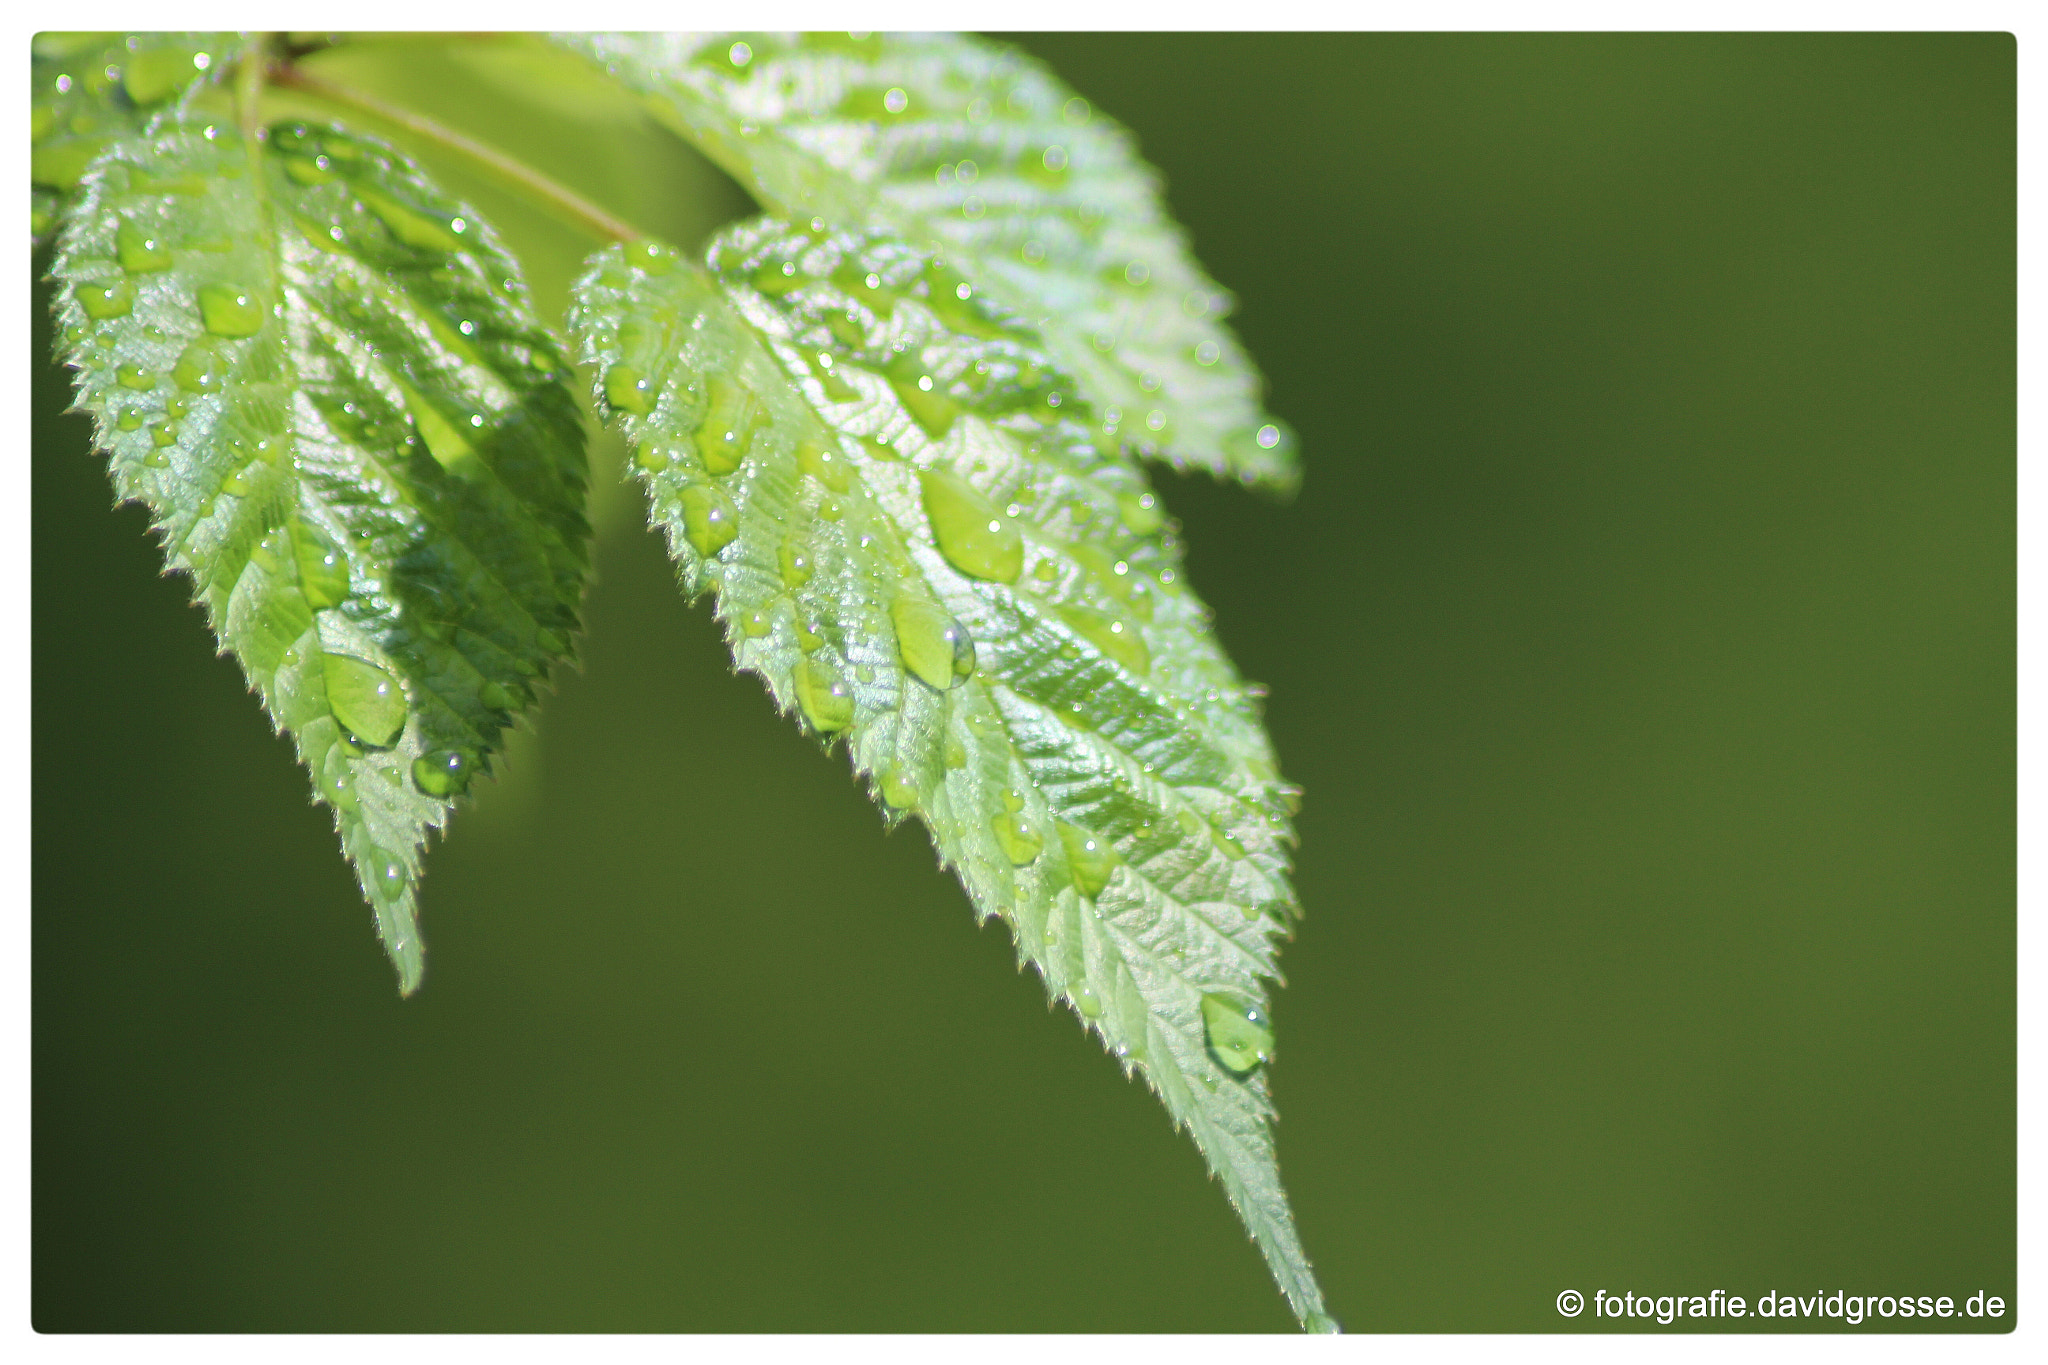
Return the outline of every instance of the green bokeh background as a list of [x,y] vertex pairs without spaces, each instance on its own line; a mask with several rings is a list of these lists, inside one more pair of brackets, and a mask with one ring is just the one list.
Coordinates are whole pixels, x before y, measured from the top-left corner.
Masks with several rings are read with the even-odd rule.
[[[1292,506],[1162,475],[1226,647],[1271,693],[1267,715],[1287,773],[1307,788],[1298,881],[1309,911],[1278,999],[1282,1168],[1333,1308],[1351,1330],[1558,1330],[1557,1291],[2015,1294],[2015,44],[2009,36],[1029,36],[1021,40],[1137,133],[1306,449],[1307,484]],[[1291,1320],[1193,1148],[1042,993],[909,827],[889,837],[855,784],[729,669],[708,611],[684,604],[603,443],[585,658],[428,866],[426,987],[401,1002],[322,811],[129,507],[117,512],[54,366],[37,374],[34,444],[34,1322],[40,1330],[1287,1330]],[[732,186],[594,98],[499,126],[518,68],[412,46],[338,65],[489,132],[671,235],[693,236],[742,207]],[[555,298],[583,242],[438,162],[515,235]]]

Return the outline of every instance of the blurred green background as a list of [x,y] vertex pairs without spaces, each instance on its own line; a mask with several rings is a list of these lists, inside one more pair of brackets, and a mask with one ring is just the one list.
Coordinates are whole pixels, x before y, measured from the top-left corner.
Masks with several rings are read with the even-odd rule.
[[[2015,1292],[2015,43],[2009,36],[1025,36],[1019,40],[1136,131],[1306,449],[1307,485],[1294,505],[1162,475],[1226,647],[1272,690],[1267,715],[1288,774],[1307,788],[1298,881],[1309,911],[1278,1000],[1282,1167],[1333,1308],[1351,1330],[1561,1330],[1557,1292]],[[43,1330],[1287,1330],[1291,1319],[1193,1148],[1015,965],[1005,932],[976,924],[914,826],[891,836],[848,777],[730,671],[708,611],[687,606],[600,445],[597,567],[582,665],[428,865],[426,987],[404,1002],[307,784],[129,508],[117,512],[54,366],[34,381],[34,1325]],[[406,45],[336,66],[500,137],[654,227],[689,238],[744,207],[731,185],[593,94],[503,126],[519,63]],[[451,166],[447,178],[504,222],[555,300],[582,243]]]

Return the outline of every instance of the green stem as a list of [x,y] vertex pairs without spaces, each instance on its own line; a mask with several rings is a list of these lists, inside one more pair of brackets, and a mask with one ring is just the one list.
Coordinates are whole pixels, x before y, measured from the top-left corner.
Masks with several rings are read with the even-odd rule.
[[527,164],[436,121],[368,93],[309,73],[294,64],[273,69],[273,82],[335,104],[353,108],[473,160],[553,212],[607,241],[632,241],[646,234]]

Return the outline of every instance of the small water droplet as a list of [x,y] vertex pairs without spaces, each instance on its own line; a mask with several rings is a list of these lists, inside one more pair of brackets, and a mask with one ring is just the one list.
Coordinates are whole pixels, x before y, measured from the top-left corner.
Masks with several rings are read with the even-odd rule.
[[126,316],[132,309],[134,298],[134,286],[126,278],[114,280],[90,281],[75,285],[73,295],[85,313],[96,321]]
[[851,476],[847,460],[842,452],[815,439],[808,438],[798,443],[796,454],[798,465],[801,471],[836,492],[846,492],[850,486]]
[[817,628],[818,622],[814,619],[799,617],[795,623],[795,638],[801,651],[807,654],[816,651],[824,642],[824,638]]
[[[1073,993],[1074,1002],[1081,1015],[1090,1020],[1099,1019],[1103,1013],[1103,1004],[1098,993],[1091,987],[1082,984]],[[1052,936],[1048,934],[1048,942],[1055,942]]]
[[904,112],[909,102],[906,91],[899,87],[892,87],[886,91],[883,100],[883,107],[891,114],[900,114]]
[[947,691],[973,675],[976,659],[974,643],[967,629],[940,605],[927,599],[907,594],[899,596],[891,603],[892,619],[905,665],[917,678],[939,691]]
[[1011,863],[1019,867],[1028,866],[1037,859],[1043,848],[1043,839],[1030,819],[1018,813],[1011,812],[996,815],[991,821],[991,828],[998,845]]
[[732,66],[739,68],[743,68],[751,62],[753,54],[750,45],[744,42],[735,42],[728,49],[728,59]]
[[173,422],[166,421],[153,428],[151,432],[151,440],[154,447],[162,448],[175,444],[179,434],[177,425]]
[[835,498],[827,497],[820,502],[818,510],[819,516],[826,521],[835,523],[840,521],[843,515],[843,509],[841,505]]
[[173,263],[172,254],[158,239],[133,223],[122,223],[116,234],[116,257],[123,269],[131,273],[151,273],[169,268]]
[[334,543],[307,522],[299,522],[291,534],[293,561],[299,570],[299,589],[315,613],[348,600],[348,559]]
[[1212,1056],[1233,1075],[1243,1076],[1272,1059],[1274,1037],[1267,1016],[1256,1004],[1223,994],[1209,993],[1202,996],[1202,1011],[1208,1045]]
[[654,396],[652,382],[636,368],[619,362],[607,368],[604,377],[604,390],[607,403],[616,409],[644,416],[652,411]]
[[232,284],[215,283],[200,287],[197,296],[202,321],[207,331],[221,337],[236,338],[252,336],[261,329],[266,319],[266,310],[248,290]]
[[665,276],[672,272],[675,265],[676,255],[673,249],[658,241],[643,238],[627,244],[623,251],[627,263],[652,276]]
[[900,766],[891,766],[882,773],[880,784],[882,797],[891,807],[901,810],[915,809],[919,803],[919,794],[914,778]]
[[1279,443],[1280,435],[1277,425],[1267,424],[1259,427],[1255,438],[1259,447],[1263,449],[1271,449]]
[[851,685],[829,660],[808,656],[799,660],[794,670],[793,679],[800,707],[813,728],[821,733],[832,733],[846,728],[854,719],[854,702]]
[[692,483],[684,487],[679,495],[684,521],[686,539],[700,555],[708,558],[718,553],[735,538],[738,532],[736,508],[731,499],[721,488],[705,483]]
[[1080,826],[1061,821],[1055,824],[1067,854],[1069,868],[1077,889],[1085,896],[1096,897],[1106,888],[1121,860],[1108,840]]
[[799,589],[810,580],[815,570],[815,564],[811,553],[792,536],[784,541],[778,551],[778,561],[784,585],[791,591]]
[[116,378],[121,387],[136,391],[147,391],[153,389],[157,383],[156,373],[139,365],[131,364],[122,364],[116,368]]
[[121,411],[116,421],[117,430],[130,432],[138,430],[144,425],[144,418],[140,409],[128,408]]
[[750,389],[726,376],[713,374],[707,384],[707,406],[695,437],[696,447],[708,471],[715,475],[727,474],[738,468],[765,413]]
[[385,747],[392,743],[403,729],[409,708],[399,679],[378,665],[351,655],[328,652],[323,663],[329,707],[342,727],[373,747]]
[[461,794],[468,786],[474,766],[474,758],[463,750],[439,750],[420,756],[411,764],[411,774],[416,786],[428,795],[443,798]]
[[765,611],[755,609],[744,612],[740,618],[741,631],[749,638],[762,638],[771,631],[771,622]]
[[637,448],[635,454],[635,463],[638,468],[649,473],[659,473],[670,467],[671,459],[667,453],[650,442],[643,442]]
[[222,355],[220,343],[211,337],[199,337],[184,348],[173,367],[172,377],[180,388],[193,393],[215,393],[223,389],[227,367],[226,357]]
[[1014,519],[1006,518],[980,490],[963,478],[941,470],[928,470],[920,474],[923,501],[940,552],[954,568],[969,576],[1002,583],[1015,582],[1021,574],[1023,558],[1022,536]]

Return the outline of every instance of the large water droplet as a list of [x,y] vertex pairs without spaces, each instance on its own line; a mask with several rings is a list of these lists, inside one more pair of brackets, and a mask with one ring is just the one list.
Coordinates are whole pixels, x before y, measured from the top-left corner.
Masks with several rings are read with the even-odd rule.
[[712,375],[707,384],[707,407],[695,438],[698,451],[708,471],[716,475],[726,474],[738,468],[749,446],[755,430],[765,414],[751,390],[726,376]]
[[89,317],[98,320],[112,319],[127,315],[132,309],[134,298],[134,286],[125,279],[82,282],[74,287],[73,293],[81,307]]
[[392,743],[404,727],[409,707],[399,680],[384,668],[354,656],[330,652],[325,655],[324,671],[330,708],[341,726],[371,746],[384,747]]
[[1023,561],[1022,535],[1015,520],[1007,516],[969,481],[943,470],[928,470],[919,475],[923,500],[940,552],[954,568],[969,576],[1004,583],[1016,582],[1021,573]]
[[379,218],[398,241],[417,250],[452,252],[460,250],[464,243],[449,229],[453,223],[446,226],[373,191],[359,188],[358,197]]
[[1202,1009],[1206,1038],[1213,1057],[1227,1070],[1236,1075],[1243,1076],[1272,1058],[1274,1037],[1267,1017],[1258,1006],[1231,996],[1213,993],[1202,996]]
[[841,672],[827,660],[812,655],[799,660],[794,670],[794,683],[800,707],[813,728],[821,733],[832,733],[846,728],[854,719],[854,700],[851,687]]
[[441,750],[428,753],[416,759],[411,766],[411,776],[420,790],[431,796],[444,798],[462,793],[469,784],[475,764],[472,756],[463,750]]
[[1007,812],[995,816],[991,821],[991,828],[999,846],[1007,858],[1018,867],[1028,866],[1037,859],[1043,848],[1043,838],[1034,824],[1023,813]]
[[701,556],[708,558],[718,553],[735,538],[738,532],[736,507],[729,496],[721,489],[710,484],[694,483],[684,487],[679,495],[684,521],[685,537]]
[[1055,824],[1066,852],[1076,888],[1085,896],[1096,897],[1107,886],[1120,860],[1108,840],[1080,826],[1061,821]]
[[651,412],[653,404],[652,382],[634,367],[622,363],[609,366],[604,375],[604,387],[606,400],[613,408],[644,416]]
[[891,603],[891,613],[904,663],[915,676],[938,691],[946,691],[972,675],[975,665],[974,642],[965,627],[935,602],[905,593]]
[[162,242],[133,223],[123,223],[116,233],[116,256],[123,269],[132,273],[148,273],[168,269],[173,263],[172,255]]

